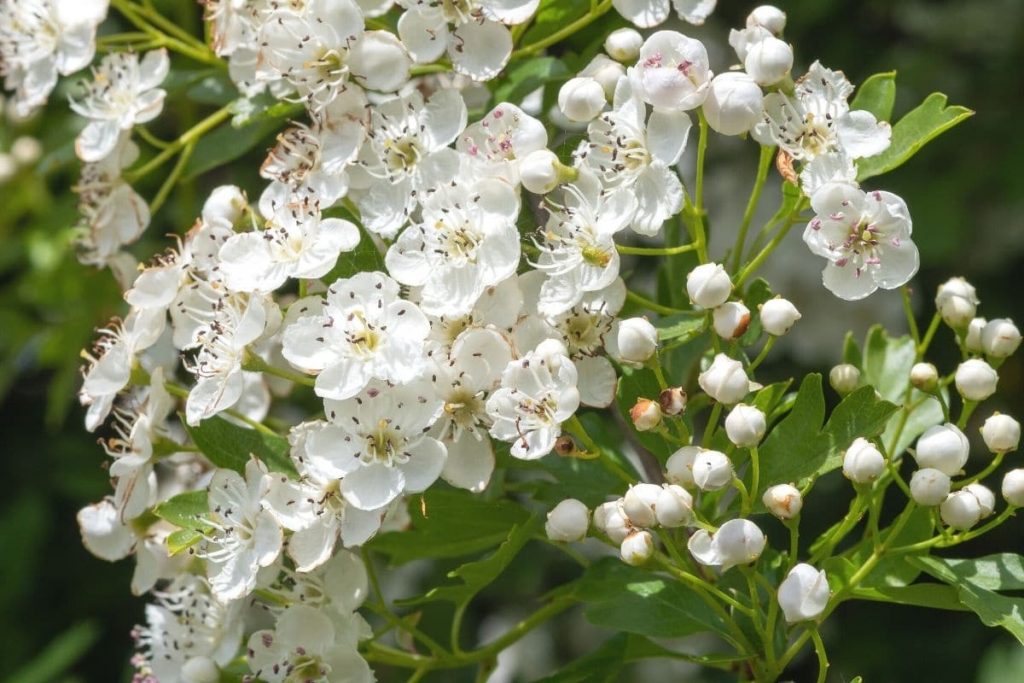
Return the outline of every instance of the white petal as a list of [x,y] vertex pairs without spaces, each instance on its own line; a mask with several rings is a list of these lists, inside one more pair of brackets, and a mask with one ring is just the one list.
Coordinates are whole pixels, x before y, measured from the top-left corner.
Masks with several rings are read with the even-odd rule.
[[431,97],[423,110],[421,122],[424,127],[423,134],[431,151],[445,147],[454,141],[466,126],[467,120],[467,109],[460,91],[454,88],[445,88],[435,92]]
[[330,343],[325,335],[327,328],[325,318],[317,316],[300,317],[285,329],[282,344],[282,355],[294,366],[305,371],[319,371],[336,363],[341,359],[334,344]]
[[823,272],[823,282],[826,288],[841,299],[852,301],[862,299],[866,297],[876,290],[877,284],[868,271],[864,270],[859,270],[851,264],[840,267],[829,261]]
[[715,9],[718,0],[673,0],[673,3],[679,16],[687,22],[696,25],[702,25]]
[[129,526],[120,521],[117,509],[110,501],[102,501],[81,509],[77,516],[83,542],[87,550],[97,557],[109,561],[115,561],[123,558],[130,554],[135,543],[135,537]]
[[672,166],[677,163],[685,147],[692,124],[690,117],[685,112],[661,110],[654,110],[648,120],[647,139],[649,150],[654,158],[668,166]]
[[891,128],[887,122],[878,122],[872,113],[862,110],[855,110],[848,113],[837,121],[837,133],[839,141],[845,152],[854,158],[869,157],[880,153],[889,147],[891,139]]
[[717,566],[721,564],[722,560],[713,542],[711,535],[705,530],[702,529],[695,532],[691,537],[688,543],[688,549],[695,559],[700,563],[707,566]]
[[342,358],[336,363],[324,369],[317,377],[315,387],[316,394],[324,398],[339,400],[350,398],[357,394],[365,387],[371,376],[371,369],[368,363],[352,358]]
[[887,289],[894,289],[907,283],[916,273],[919,267],[919,253],[915,244],[908,238],[899,241],[898,246],[892,244],[879,248],[881,262],[873,273],[874,279],[878,286]]
[[656,163],[647,169],[638,177],[634,187],[638,204],[632,225],[633,230],[642,235],[656,235],[666,220],[680,211],[683,203],[683,188],[678,176],[668,168]]
[[471,432],[463,432],[456,441],[445,441],[448,454],[442,474],[443,478],[451,485],[478,493],[485,489],[493,472],[495,461],[492,444],[487,436],[477,440]]
[[649,28],[660,24],[666,20],[669,14],[670,5],[669,0],[612,0],[613,5],[619,14],[640,28]]
[[413,447],[409,449],[409,460],[399,466],[405,476],[405,483],[404,490],[411,493],[422,492],[435,482],[442,472],[447,454],[445,446],[440,442],[430,437],[424,437]]
[[447,45],[448,28],[444,18],[440,11],[422,10],[418,7],[414,6],[400,16],[397,25],[399,36],[413,58],[419,63],[431,62],[439,58],[444,52]]
[[615,397],[617,382],[617,376],[613,367],[608,359],[602,356],[580,358],[576,363],[579,374],[578,389],[580,393],[580,402],[587,406],[603,408],[611,404]]
[[[380,528],[383,512],[379,510],[365,511],[349,505],[344,512],[341,529],[341,539],[345,547],[357,547],[362,545],[372,538]],[[363,567],[360,561],[359,566]],[[365,588],[363,594],[365,595]]]
[[331,557],[338,537],[337,519],[330,515],[323,515],[306,529],[293,533],[287,543],[287,554],[296,562],[296,572],[309,572],[323,564]]
[[386,505],[396,498],[404,490],[405,478],[401,470],[379,463],[370,463],[349,474],[342,480],[341,491],[346,500],[355,507],[364,510],[375,510]]
[[115,121],[105,120],[96,120],[89,123],[81,132],[76,140],[75,146],[77,157],[86,162],[98,162],[109,156],[116,146],[121,132],[119,127]]
[[139,89],[146,90],[155,88],[163,82],[169,72],[170,64],[166,49],[161,49],[148,52],[143,56],[139,63],[139,81],[138,85]]
[[477,81],[484,81],[495,77],[504,67],[511,53],[513,45],[511,35],[506,27],[498,23],[485,20],[481,23],[467,22],[451,33],[449,53],[455,70]]
[[358,82],[370,89],[382,91],[395,91],[409,79],[410,59],[403,46],[394,35],[386,31],[368,31],[353,46],[349,55],[349,64]]

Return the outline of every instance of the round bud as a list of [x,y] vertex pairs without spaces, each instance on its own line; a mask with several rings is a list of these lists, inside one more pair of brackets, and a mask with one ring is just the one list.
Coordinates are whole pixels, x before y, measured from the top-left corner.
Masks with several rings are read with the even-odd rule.
[[950,493],[940,507],[940,516],[944,523],[953,528],[963,530],[969,529],[979,522],[982,517],[982,505],[975,494],[965,489]]
[[742,72],[727,72],[717,76],[711,81],[707,97],[703,105],[703,111],[709,126],[718,133],[725,135],[740,135],[747,132],[760,121],[763,110],[763,94],[761,89],[750,75]]
[[655,429],[661,424],[662,416],[660,406],[657,402],[644,398],[638,398],[636,403],[630,410],[630,414],[633,424],[637,431],[649,431]]
[[747,329],[750,321],[750,311],[742,302],[727,302],[713,309],[713,326],[717,334],[725,340],[731,340],[742,336]]
[[[589,122],[579,122],[571,120],[564,115],[556,103],[548,109],[548,117],[549,121],[560,129],[571,132],[582,132],[587,130]],[[541,144],[545,144],[543,141]]]
[[981,512],[981,518],[985,518],[989,516],[994,512],[995,506],[995,495],[992,490],[982,484],[975,482],[964,487],[963,490],[972,494],[976,497],[979,503]]
[[774,297],[760,306],[760,316],[763,329],[771,336],[784,336],[801,317],[801,315],[795,306],[788,300],[780,297]]
[[938,370],[933,364],[922,362],[916,364],[911,368],[910,377],[911,384],[916,388],[922,391],[930,393],[935,391],[938,385]]
[[778,8],[771,5],[761,5],[751,11],[746,20],[746,27],[751,28],[759,26],[764,28],[776,35],[780,35],[784,30],[786,23],[786,14]]
[[688,525],[693,519],[693,500],[691,495],[679,485],[667,484],[659,492],[655,508],[658,525],[668,528],[673,528]]
[[910,484],[911,496],[916,503],[923,506],[936,506],[944,502],[950,492],[951,484],[950,477],[941,471],[933,468],[923,468],[914,472],[911,477]]
[[728,438],[736,446],[742,448],[750,448],[758,445],[764,436],[766,429],[766,415],[756,407],[740,403],[730,411],[725,420],[725,427]]
[[589,122],[599,115],[607,103],[604,89],[598,81],[589,77],[576,77],[567,81],[561,88],[558,95],[558,107],[568,119],[579,122]]
[[650,527],[655,525],[657,521],[655,511],[658,498],[662,490],[659,486],[647,483],[640,483],[630,487],[623,498],[622,509],[631,524],[637,527]]
[[978,317],[973,319],[968,323],[963,342],[966,349],[972,353],[983,353],[982,337],[982,333],[987,323],[987,319]]
[[520,161],[520,174],[523,187],[534,194],[546,194],[552,191],[560,184],[561,176],[559,168],[561,164],[557,156],[548,149],[540,149],[530,153]]
[[954,277],[938,287],[935,303],[938,312],[947,325],[955,329],[962,329],[967,326],[975,315],[977,306],[979,302],[975,288],[962,277]]
[[697,446],[684,446],[672,454],[666,462],[666,480],[671,483],[688,487],[695,486],[693,471],[694,462],[697,456],[703,449]]
[[545,524],[545,532],[550,540],[562,542],[573,542],[580,541],[586,536],[589,524],[589,510],[581,501],[570,498],[559,502],[547,515],[547,520]]
[[777,598],[786,620],[789,623],[815,619],[824,612],[830,597],[830,590],[826,574],[805,563],[796,564],[779,586]]
[[220,670],[214,660],[206,656],[197,656],[189,659],[183,664],[180,673],[180,680],[184,683],[217,683],[220,679]]
[[572,437],[564,434],[555,439],[554,451],[557,455],[565,457],[573,454],[576,450],[576,445]]
[[744,64],[745,71],[759,84],[765,86],[773,85],[786,77],[792,68],[794,56],[792,47],[787,43],[770,35],[748,46]]
[[651,358],[657,350],[658,344],[658,335],[657,330],[646,318],[635,317],[617,321],[613,329],[613,337],[610,341],[616,358],[629,363],[642,364]]
[[800,513],[803,504],[801,492],[794,486],[790,484],[779,484],[768,488],[763,495],[762,500],[765,506],[771,514],[782,520],[792,519]]
[[620,549],[620,557],[626,563],[633,566],[639,566],[647,562],[654,553],[654,544],[652,535],[647,530],[637,530],[632,532],[621,542]]
[[845,395],[855,390],[859,384],[860,380],[860,372],[858,368],[851,364],[846,363],[834,366],[830,371],[829,376],[830,384],[836,392],[841,395]]
[[36,138],[29,136],[20,136],[13,141],[10,151],[10,154],[19,165],[24,166],[28,166],[33,164],[38,161],[42,154],[43,149],[40,141]]
[[643,40],[642,34],[632,28],[621,28],[610,33],[604,43],[605,52],[612,58],[620,62],[627,63],[634,62],[639,55]]
[[1024,506],[1024,469],[1015,469],[1006,473],[1003,479],[1001,491],[1004,498],[1008,504],[1017,507]]
[[18,170],[18,164],[12,155],[0,152],[0,184],[2,184],[14,177]]
[[593,79],[601,85],[607,101],[612,101],[620,78],[624,76],[626,72],[623,65],[603,55],[599,54],[594,57],[591,62],[577,75]]
[[632,530],[632,526],[622,509],[623,499],[603,503],[594,510],[594,526],[602,531],[615,543],[621,543]]
[[714,399],[725,405],[730,405],[740,402],[750,391],[750,382],[741,362],[734,360],[719,352],[715,357],[711,365],[702,373],[698,377],[698,383],[705,392]]
[[990,451],[994,453],[1005,453],[1016,450],[1019,444],[1021,433],[1021,425],[1017,420],[1008,415],[995,413],[986,420],[981,429],[983,440]]
[[969,359],[958,366],[955,375],[955,383],[958,391],[964,399],[975,401],[985,400],[995,393],[998,380],[998,373],[988,363],[980,359]]
[[680,387],[670,387],[661,391],[659,395],[659,404],[663,414],[673,416],[681,414],[685,411],[687,400],[687,394],[685,390]]
[[981,332],[981,345],[985,354],[992,358],[1006,358],[1013,354],[1020,345],[1022,337],[1016,325],[1010,319],[995,319],[987,322]]
[[850,446],[845,453],[843,459],[843,472],[846,477],[855,483],[864,484],[875,480],[885,468],[885,461],[880,451],[870,442],[859,436]]
[[695,484],[702,490],[707,491],[716,490],[726,487],[732,482],[733,474],[732,463],[725,454],[718,451],[704,450],[695,457],[693,464],[693,476]]
[[690,299],[694,304],[706,309],[714,309],[727,301],[732,291],[733,286],[728,274],[722,265],[715,263],[708,263],[697,266],[687,276],[686,288]]
[[950,423],[936,425],[928,429],[919,437],[914,455],[919,467],[936,469],[950,476],[954,476],[959,473],[968,460],[970,447],[968,439],[959,428]]
[[754,562],[759,558],[766,544],[766,539],[762,531],[751,521],[744,519],[733,519],[724,523],[713,535],[702,529],[692,535],[687,547],[696,560],[702,564],[710,566],[720,566],[723,572],[734,566]]

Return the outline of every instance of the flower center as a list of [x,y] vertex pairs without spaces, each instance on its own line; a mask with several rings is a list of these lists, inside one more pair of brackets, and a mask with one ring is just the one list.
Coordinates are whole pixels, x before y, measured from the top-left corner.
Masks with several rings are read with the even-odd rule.
[[389,464],[398,453],[398,438],[391,428],[391,420],[381,419],[378,423],[375,430],[366,436],[368,462],[377,461]]

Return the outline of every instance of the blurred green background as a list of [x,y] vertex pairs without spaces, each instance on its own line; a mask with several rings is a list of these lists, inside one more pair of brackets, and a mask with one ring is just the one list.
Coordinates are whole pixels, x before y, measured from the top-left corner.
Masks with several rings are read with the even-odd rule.
[[[74,260],[71,229],[76,219],[75,198],[68,190],[78,176],[70,144],[76,132],[63,100],[67,86],[55,93],[51,108],[29,121],[14,123],[5,114],[0,123],[0,152],[31,152],[27,136],[42,143],[40,159],[0,170],[0,239],[0,426],[3,436],[0,476],[6,494],[0,498],[0,653],[0,679],[20,682],[129,680],[130,628],[141,618],[143,602],[129,595],[130,562],[109,565],[90,556],[81,546],[74,518],[78,508],[109,493],[102,450],[82,427],[82,412],[75,401],[80,349],[90,343],[94,327],[122,309],[112,276],[81,266]],[[1024,271],[1024,142],[1019,123],[1024,106],[1024,4],[1019,0],[925,1],[919,0],[808,0],[777,3],[790,15],[785,37],[796,45],[798,74],[815,57],[858,82],[876,71],[898,70],[897,116],[937,89],[978,114],[935,142],[904,167],[875,183],[903,196],[911,208],[923,265],[914,285],[925,305],[940,282],[955,274],[965,275],[979,288],[983,315],[1024,320],[1024,299],[1018,278]],[[981,625],[974,616],[858,603],[842,607],[823,630],[834,666],[830,680],[848,680],[859,673],[868,681],[1024,681],[1024,653],[1008,636]],[[175,191],[134,253],[143,258],[166,245],[159,236],[190,228],[207,190],[230,181],[258,194],[256,171],[272,135],[230,168],[198,175]],[[150,129],[169,139],[208,112],[214,99],[171,84],[170,106]],[[721,68],[732,62],[723,41],[729,27],[740,27],[752,4],[723,0],[708,26],[688,32],[712,43],[712,61]],[[845,508],[848,487],[837,481],[831,491],[820,484],[805,510],[804,519],[820,518],[822,529]],[[1000,411],[1024,416],[1023,371],[1020,354],[1001,369]],[[966,549],[972,554],[1024,550],[1024,520],[1016,519]],[[772,374],[790,375],[821,367],[823,357],[838,359],[839,348],[810,356],[797,354],[775,360]],[[559,566],[544,572],[519,564],[503,581],[521,586],[558,579]],[[180,0],[164,3],[179,24],[201,31],[199,5]],[[948,369],[957,361],[951,344],[939,345],[936,363]],[[811,678],[816,666],[810,657],[791,672],[796,680]],[[561,640],[554,645],[570,653],[595,645]],[[144,197],[155,194],[158,180],[150,179],[138,189]],[[748,148],[744,175],[751,172],[757,151]],[[649,668],[634,675],[655,681]],[[480,624],[487,616],[481,613],[468,620]]]

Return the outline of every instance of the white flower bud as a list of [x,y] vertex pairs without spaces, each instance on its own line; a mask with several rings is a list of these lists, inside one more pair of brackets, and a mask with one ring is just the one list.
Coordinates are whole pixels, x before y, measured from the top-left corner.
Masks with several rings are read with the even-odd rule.
[[0,184],[2,184],[14,177],[18,170],[18,164],[12,155],[0,152]]
[[713,309],[713,326],[717,335],[726,340],[735,339],[743,335],[747,329],[750,321],[750,311],[742,302],[727,302]]
[[949,494],[940,507],[940,515],[944,523],[953,528],[963,530],[969,529],[979,522],[982,517],[983,508],[981,503],[976,495],[966,488]]
[[658,402],[643,398],[639,398],[635,404],[630,410],[630,414],[634,427],[639,431],[649,431],[655,429],[661,424],[662,418],[661,410]]
[[659,395],[659,404],[663,414],[673,416],[684,413],[687,403],[687,394],[685,390],[680,387],[670,387],[661,391]]
[[763,92],[751,76],[742,72],[727,72],[717,76],[711,81],[707,97],[703,105],[704,114],[709,126],[718,133],[725,135],[740,135],[747,132],[760,121],[763,111]]
[[958,366],[955,375],[955,383],[958,391],[962,397],[968,400],[979,401],[985,400],[995,393],[998,380],[998,373],[988,363],[980,359],[969,359]]
[[761,305],[760,312],[761,324],[766,333],[773,336],[784,336],[801,317],[801,315],[795,306],[789,301],[781,297],[775,297]]
[[647,530],[639,530],[631,532],[621,543],[620,548],[620,557],[626,563],[633,566],[638,566],[647,562],[654,553],[654,544],[652,535]]
[[680,486],[672,484],[665,484],[659,493],[655,507],[657,521],[662,527],[671,528],[683,526],[691,523],[693,516],[693,498],[687,491]]
[[688,544],[688,548],[693,556],[699,563],[709,566],[720,566],[723,572],[739,564],[746,564],[756,561],[763,551],[767,540],[762,531],[751,521],[744,519],[735,519],[726,522],[713,535],[702,529],[692,535]]
[[558,105],[563,114],[571,120],[579,122],[589,122],[599,115],[607,103],[604,89],[596,79],[588,77],[576,77],[567,81],[561,88],[558,95]]
[[610,345],[614,351],[616,359],[629,363],[642,364],[651,358],[657,350],[658,342],[658,335],[657,330],[646,318],[636,317],[617,321],[612,331],[613,337]]
[[631,523],[637,527],[650,527],[655,525],[657,521],[655,509],[659,495],[662,490],[659,486],[647,483],[640,483],[630,487],[623,498],[622,509]]
[[733,474],[732,463],[725,454],[718,451],[704,450],[695,457],[693,464],[693,476],[695,484],[702,490],[709,491],[724,488],[732,482]]
[[768,488],[764,493],[762,499],[765,506],[771,514],[782,520],[792,519],[800,513],[803,504],[802,495],[796,487],[790,484],[779,484]]
[[1024,469],[1015,469],[1006,473],[1003,480],[1001,489],[1003,497],[1009,505],[1019,507],[1024,506]]
[[735,446],[742,448],[749,448],[759,444],[766,431],[766,415],[756,407],[740,403],[733,407],[724,421],[726,432],[729,439]]
[[604,43],[604,49],[611,58],[623,63],[629,63],[635,61],[639,55],[643,40],[642,34],[632,28],[621,28],[610,33]]
[[552,124],[563,130],[571,132],[582,132],[587,130],[589,122],[579,122],[571,120],[563,114],[556,103],[548,109],[548,118]]
[[987,319],[978,317],[973,319],[968,323],[966,331],[964,335],[964,345],[967,350],[972,353],[983,353],[982,337],[982,333],[987,323]]
[[210,657],[202,656],[197,656],[189,659],[182,665],[180,679],[183,683],[217,683],[220,679],[220,671],[218,666]]
[[547,520],[545,524],[545,532],[550,540],[562,542],[574,542],[582,540],[586,536],[589,524],[589,510],[580,500],[570,498],[559,502],[547,515]]
[[936,307],[942,318],[949,326],[955,329],[961,329],[967,326],[975,315],[977,306],[979,302],[975,288],[963,278],[955,277],[939,286],[935,301]]
[[1010,319],[995,319],[987,322],[981,333],[981,343],[984,353],[991,358],[1006,358],[1013,354],[1020,345],[1022,337],[1016,325]]
[[786,77],[792,68],[794,56],[792,47],[787,43],[777,38],[769,36],[748,46],[744,64],[745,71],[760,85],[768,86],[777,83]]
[[727,301],[732,291],[733,286],[728,274],[722,265],[715,263],[708,263],[697,266],[687,276],[686,288],[690,299],[694,304],[706,309],[716,308]]
[[595,527],[602,531],[615,543],[621,543],[632,530],[632,526],[622,509],[623,498],[617,500],[604,503],[595,509],[593,518]]
[[666,462],[666,480],[671,483],[687,487],[695,486],[693,471],[693,465],[696,458],[703,449],[697,446],[684,446],[672,454]]
[[1005,453],[1016,450],[1019,444],[1021,433],[1021,425],[1017,420],[1008,415],[995,413],[986,420],[981,429],[983,440],[990,451],[994,453]]
[[780,35],[784,30],[786,23],[786,14],[778,8],[771,5],[761,5],[751,11],[746,20],[746,24],[747,28],[753,28],[759,26],[766,29],[775,35]]
[[968,460],[970,447],[968,439],[959,428],[950,423],[936,425],[928,429],[919,437],[914,455],[915,459],[920,467],[937,469],[950,476],[958,475]]
[[36,138],[29,136],[20,136],[13,141],[10,151],[10,154],[19,165],[24,166],[28,166],[37,162],[41,156],[43,149],[40,141]]
[[962,490],[973,494],[977,499],[979,503],[981,512],[981,518],[983,519],[989,516],[994,512],[995,506],[995,495],[992,490],[982,484],[976,482],[967,485]]
[[751,383],[743,368],[742,363],[732,359],[720,352],[715,357],[711,365],[697,377],[700,386],[709,396],[723,404],[730,405],[737,403],[743,399],[751,390]]
[[202,209],[202,220],[207,223],[223,221],[231,225],[237,224],[240,220],[248,206],[247,199],[239,187],[232,185],[223,185],[215,188],[206,200]]
[[850,393],[856,389],[860,381],[860,372],[858,368],[851,364],[846,363],[837,365],[830,370],[829,377],[830,384],[837,393],[844,395]]
[[801,563],[794,566],[779,586],[777,598],[787,622],[791,624],[796,622],[815,619],[823,613],[831,596],[826,574],[805,563]]
[[616,88],[621,77],[626,74],[625,67],[621,64],[600,54],[595,56],[587,66],[577,76],[591,78],[598,82],[602,88],[607,101],[613,101]]
[[529,191],[535,194],[546,194],[554,190],[561,183],[571,179],[575,170],[564,166],[552,151],[545,149],[540,149],[530,153],[521,160],[519,168],[522,185]]
[[862,437],[857,437],[844,454],[843,461],[843,474],[853,482],[862,484],[871,482],[877,478],[885,468],[885,461],[880,451],[870,442]]
[[937,388],[938,382],[938,370],[933,364],[922,362],[916,364],[911,368],[910,377],[911,384],[916,388],[925,392],[933,392]]
[[923,506],[937,506],[944,502],[950,491],[951,485],[950,477],[938,469],[930,468],[923,468],[914,472],[911,477],[910,484],[911,496],[916,503]]

